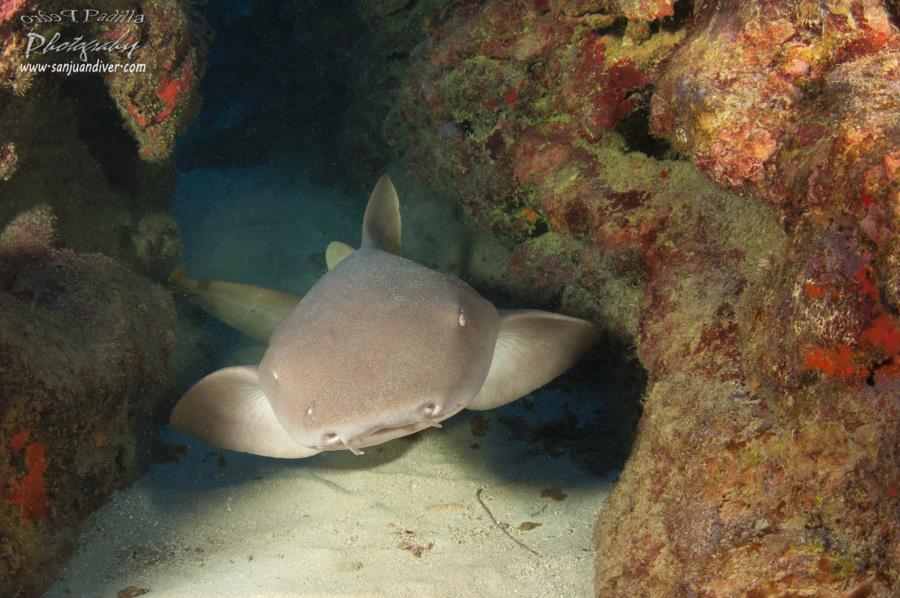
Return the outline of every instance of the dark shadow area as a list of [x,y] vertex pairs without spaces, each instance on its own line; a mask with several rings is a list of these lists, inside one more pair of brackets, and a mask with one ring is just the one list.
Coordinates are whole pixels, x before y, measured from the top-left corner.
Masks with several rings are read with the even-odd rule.
[[663,159],[671,158],[672,148],[668,141],[654,136],[650,133],[649,126],[650,121],[649,106],[649,96],[642,106],[633,111],[617,123],[616,129],[623,137],[631,150],[639,151],[652,158]]
[[685,27],[693,17],[694,5],[694,0],[677,0],[674,5],[674,15],[671,17],[652,22],[650,25],[650,31],[654,33],[660,30],[673,31],[678,31]]
[[[483,458],[490,467],[490,453],[507,449],[496,445],[507,440],[526,458],[570,459],[579,469],[593,476],[617,477],[631,453],[642,411],[641,400],[646,388],[646,373],[634,356],[632,348],[614,339],[604,339],[577,364],[558,379],[526,397],[494,410],[479,412],[465,412],[457,416],[469,426],[471,441],[467,447],[458,447],[459,451],[471,451],[471,458]],[[504,471],[497,470],[497,478],[504,479]],[[501,431],[499,440],[491,431]],[[524,452],[518,442],[527,445]],[[586,477],[585,484],[593,483]]]
[[334,137],[352,100],[350,71],[354,66],[354,49],[367,32],[350,1],[318,2],[307,0],[232,0],[225,2],[208,2],[199,7],[216,33],[210,52],[206,74],[201,85],[203,108],[190,130],[177,144],[177,161],[180,171],[200,167],[244,167],[280,160],[296,163],[314,182],[332,183],[345,166],[338,155]]
[[154,462],[164,466],[156,471],[156,477],[165,482],[157,487],[163,503],[162,495],[169,495],[173,490],[210,492],[218,488],[243,485],[254,480],[264,479],[266,475],[281,472],[289,472],[296,469],[319,470],[361,470],[377,467],[400,457],[409,450],[416,441],[416,437],[401,438],[385,444],[367,448],[365,456],[357,456],[345,451],[330,451],[304,459],[279,459],[226,450],[212,446],[176,428],[165,427],[162,434],[163,444],[153,457]]
[[122,119],[100,75],[82,73],[78,75],[64,78],[60,86],[62,98],[77,105],[77,132],[79,137],[86,145],[90,154],[102,170],[111,187],[133,195],[138,194],[138,185],[141,179],[139,170],[140,162],[137,143],[133,136],[124,128]]

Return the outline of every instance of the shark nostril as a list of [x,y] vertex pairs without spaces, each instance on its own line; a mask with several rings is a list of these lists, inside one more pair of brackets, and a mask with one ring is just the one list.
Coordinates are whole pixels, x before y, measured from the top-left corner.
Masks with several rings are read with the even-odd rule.
[[331,441],[337,438],[337,434],[334,432],[331,432],[324,434],[323,437],[325,441]]
[[423,414],[427,417],[434,417],[437,411],[438,410],[436,406],[433,402],[429,402],[422,406],[422,410]]

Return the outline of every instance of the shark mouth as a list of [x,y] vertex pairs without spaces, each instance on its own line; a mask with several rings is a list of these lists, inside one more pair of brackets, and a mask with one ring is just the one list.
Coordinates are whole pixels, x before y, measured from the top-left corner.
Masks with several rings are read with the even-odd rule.
[[443,428],[440,422],[459,412],[464,407],[460,408],[433,418],[427,418],[423,420],[397,426],[386,426],[374,429],[358,436],[348,437],[336,433],[326,434],[326,444],[311,448],[324,451],[329,450],[349,450],[355,455],[361,455],[366,454],[361,449],[367,447],[374,446],[400,437],[407,436],[428,428]]

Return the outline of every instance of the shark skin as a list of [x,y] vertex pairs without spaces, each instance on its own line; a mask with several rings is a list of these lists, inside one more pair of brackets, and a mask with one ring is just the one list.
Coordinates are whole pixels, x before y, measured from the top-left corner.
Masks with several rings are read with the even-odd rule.
[[259,341],[267,343],[271,334],[283,318],[295,308],[302,296],[240,283],[212,280],[196,280],[186,277],[182,269],[178,269],[170,275],[170,280],[182,290],[192,295],[206,311],[230,326]]
[[326,251],[329,270],[286,315],[283,300],[273,304],[274,314],[262,314],[254,335],[268,339],[268,348],[258,367],[244,366],[224,368],[201,379],[180,399],[171,416],[172,424],[218,447],[279,458],[302,458],[328,450],[348,450],[361,455],[362,449],[435,426],[465,408],[483,410],[509,403],[548,383],[575,363],[599,339],[599,330],[588,321],[537,310],[498,310],[461,279],[422,266],[400,256],[400,202],[387,174],[378,181],[367,206],[360,249],[336,242]]

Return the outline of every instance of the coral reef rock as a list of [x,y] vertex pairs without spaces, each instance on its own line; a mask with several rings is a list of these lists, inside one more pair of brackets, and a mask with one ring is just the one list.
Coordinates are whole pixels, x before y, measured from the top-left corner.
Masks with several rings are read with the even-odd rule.
[[404,81],[384,122],[383,135],[416,181],[459,197],[468,220],[509,245],[506,291],[538,306],[560,302],[569,313],[590,318],[633,345],[648,377],[635,447],[597,526],[596,592],[601,596],[900,596],[900,320],[898,316],[900,223],[900,121],[896,8],[871,0],[772,3],[738,0],[688,3],[486,0],[441,6],[421,22],[424,37],[407,58]]
[[4,596],[35,596],[45,589],[70,553],[83,520],[109,497],[112,491],[133,481],[147,464],[159,420],[176,391],[169,366],[175,338],[175,307],[168,293],[99,254],[80,255],[56,246],[50,209],[38,207],[16,217],[0,235],[0,474],[0,593]]
[[[160,255],[148,255],[146,217],[168,208],[174,191],[174,169],[171,155],[176,134],[184,130],[199,106],[197,83],[204,69],[209,33],[204,23],[180,1],[146,2],[93,1],[80,8],[55,0],[39,4],[23,0],[0,3],[0,212],[0,226],[34,205],[49,205],[59,218],[58,232],[63,244],[76,251],[102,252],[141,273],[161,280],[161,267],[176,248],[168,242]],[[102,44],[119,44],[120,50],[75,52],[42,50],[58,35],[57,46],[79,37]],[[28,52],[29,34],[49,40]],[[112,72],[64,70],[99,66],[120,69]],[[133,51],[126,49],[131,42],[139,45]]]
[[[77,9],[62,1],[37,3],[27,0],[0,1],[0,92],[6,101],[35,94],[34,82],[41,79],[101,76],[124,121],[137,141],[141,157],[152,161],[166,158],[171,154],[176,134],[184,130],[199,108],[199,96],[196,89],[204,68],[210,33],[202,19],[180,0],[144,1],[95,0]],[[4,121],[0,159],[0,176],[7,180],[10,174],[9,146],[16,143],[18,127],[7,127]],[[81,53],[61,49],[66,43],[79,40],[112,49],[105,51],[89,49]],[[30,153],[20,148],[19,155]]]
[[789,230],[807,224],[820,230],[838,224],[857,229],[869,246],[884,300],[896,314],[900,306],[900,207],[896,202],[900,177],[900,117],[900,37],[897,33],[897,4],[893,14],[879,1],[845,2],[826,9],[802,0],[791,0],[761,11],[756,1],[705,2],[695,17],[691,34],[678,49],[657,84],[652,101],[651,123],[655,133],[666,138],[723,187],[754,195],[772,206],[781,223]]

